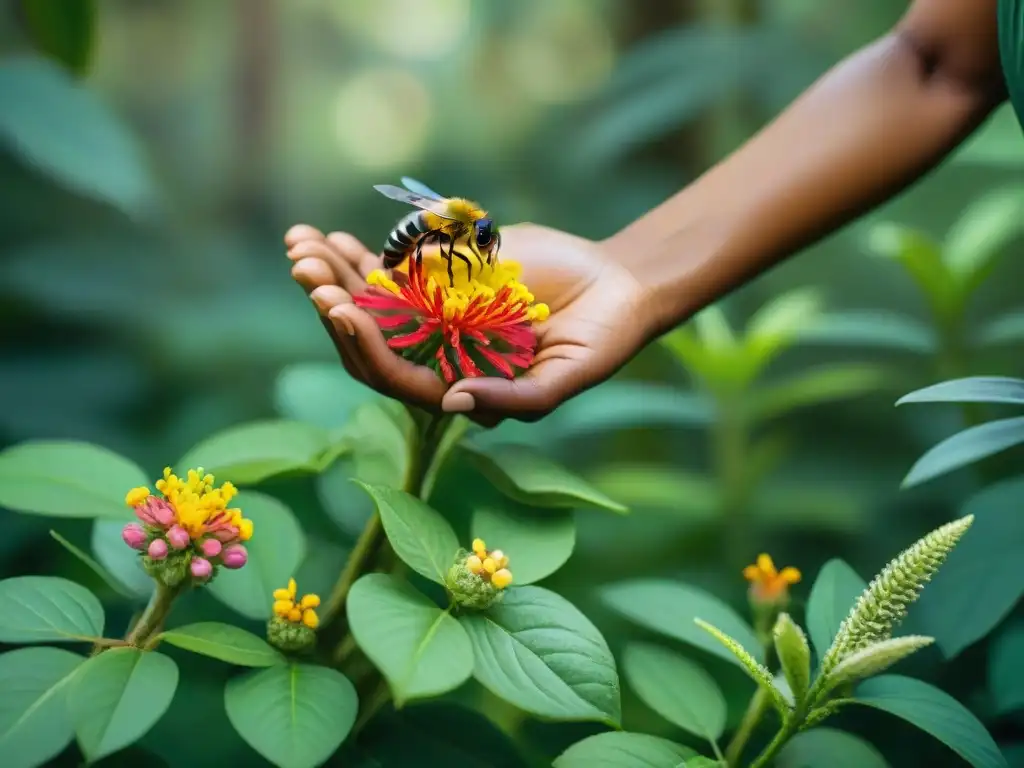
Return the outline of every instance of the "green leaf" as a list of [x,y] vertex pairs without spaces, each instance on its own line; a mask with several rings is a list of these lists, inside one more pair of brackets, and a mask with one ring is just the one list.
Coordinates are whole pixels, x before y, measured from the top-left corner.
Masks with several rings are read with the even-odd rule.
[[64,0],[58,5],[49,0],[21,0],[21,8],[26,27],[35,44],[40,50],[59,61],[73,73],[80,75],[86,71],[94,44],[96,21],[96,9],[95,0]]
[[58,183],[74,192],[119,207],[132,215],[149,214],[157,201],[157,193],[138,142],[117,117],[89,88],[74,81],[68,73],[51,61],[40,57],[7,57],[0,67],[0,102],[6,106],[0,113],[0,141],[7,145],[31,167],[41,170]]
[[754,314],[748,323],[745,344],[745,354],[750,360],[750,374],[756,374],[797,338],[802,328],[814,324],[822,308],[823,301],[819,290],[812,288],[800,288],[785,293],[769,301]]
[[997,714],[1004,715],[1024,709],[1024,621],[1018,621],[1011,624],[995,638],[990,646],[988,669],[988,688]]
[[925,453],[913,466],[903,481],[901,487],[909,488],[970,464],[1024,442],[1024,416],[993,421],[968,428],[944,440]]
[[1009,377],[989,376],[974,376],[946,381],[917,390],[904,396],[897,401],[897,406],[909,403],[935,402],[952,403],[985,403],[1024,404],[1024,380]]
[[252,667],[264,667],[271,666],[284,662],[283,656],[263,639],[243,629],[227,624],[215,622],[201,622],[161,632],[158,639],[177,647],[236,665]]
[[102,636],[104,624],[103,608],[96,596],[83,586],[62,578],[45,576],[21,576],[0,581],[0,643],[24,643],[86,641]]
[[91,548],[97,559],[114,579],[132,594],[133,599],[146,598],[154,592],[155,582],[143,569],[139,552],[127,546],[120,535],[125,523],[99,519],[93,522],[91,540]]
[[219,601],[250,619],[265,620],[272,615],[272,592],[287,585],[288,579],[293,577],[305,557],[306,549],[305,534],[289,508],[275,498],[253,491],[245,491],[238,494],[232,503],[242,510],[242,514],[253,521],[254,535],[245,545],[248,551],[248,559],[245,566],[236,570],[222,568],[207,589]]
[[717,304],[707,307],[696,314],[692,319],[693,325],[703,345],[711,350],[728,350],[737,347],[737,339],[721,306]]
[[956,296],[955,283],[942,257],[940,245],[930,236],[920,231],[892,223],[886,222],[877,224],[870,230],[867,244],[870,251],[875,255],[897,261],[909,274],[923,292],[933,311],[940,316],[946,316],[955,308]]
[[778,417],[796,409],[859,397],[880,390],[888,383],[889,375],[882,367],[867,364],[852,363],[848,364],[834,364],[805,370],[786,379],[763,385],[752,392],[746,402],[746,407],[749,418],[760,421]]
[[132,462],[104,448],[83,442],[59,441],[31,441],[12,446],[0,453],[0,505],[15,511],[58,517],[105,518],[128,521],[130,514],[125,502],[126,493],[134,487],[147,485],[149,481],[141,469]]
[[442,585],[459,549],[458,539],[450,524],[435,510],[415,497],[403,491],[383,486],[372,486],[359,482],[374,501],[388,539],[398,556],[408,565],[424,577]]
[[852,734],[834,728],[820,727],[799,733],[790,740],[779,753],[775,763],[778,768],[890,768],[889,764],[878,750],[868,742]]
[[99,563],[78,547],[73,544],[57,532],[51,529],[48,534],[66,550],[91,570],[115,592],[123,597],[134,599],[137,595],[123,585]]
[[93,762],[122,749],[143,737],[158,721],[170,705],[177,687],[179,676],[177,665],[169,657],[154,651],[144,651],[134,648],[112,648],[87,660],[68,692],[67,702],[80,747],[89,762]]
[[948,233],[943,250],[944,260],[952,274],[960,280],[966,292],[971,292],[985,279],[1006,249],[1024,234],[1024,187],[1014,185],[989,191],[966,209]]
[[673,581],[656,579],[637,579],[609,585],[600,590],[602,600],[611,608],[636,624],[669,637],[700,648],[733,663],[739,662],[725,647],[694,624],[694,620],[698,618],[711,622],[749,649],[755,649],[755,655],[760,657],[760,645],[752,628],[729,606],[717,598],[702,590]]
[[255,422],[232,427],[208,437],[190,450],[177,464],[180,471],[200,467],[216,476],[219,481],[230,481],[239,485],[253,485],[280,474],[299,472],[315,473],[322,469],[320,462],[330,446],[328,433],[320,427],[297,421],[277,420]]
[[639,698],[649,707],[674,725],[714,743],[719,739],[726,728],[727,708],[725,697],[713,678],[700,666],[686,657],[661,646],[640,642],[631,642],[624,649],[622,662],[624,675]]
[[388,680],[397,706],[401,707],[410,700],[437,696],[459,687],[471,676],[473,668],[473,650],[465,630],[454,618],[407,584],[399,583],[387,574],[367,574],[354,583],[347,601],[347,614],[352,633],[358,645]]
[[682,471],[673,466],[659,466],[646,463],[616,463],[597,467],[588,475],[588,479],[596,488],[614,498],[619,499],[631,509],[647,507],[672,510],[680,516],[699,522],[707,522],[717,519],[720,500],[720,490],[715,482],[707,477]]
[[773,637],[775,650],[792,698],[795,703],[802,704],[810,687],[811,674],[810,663],[810,648],[805,634],[786,612],[779,614],[773,629]]
[[838,347],[859,347],[875,349],[889,349],[931,356],[937,351],[939,344],[935,333],[931,327],[913,318],[899,313],[875,310],[852,310],[852,311],[828,313],[819,317],[812,323],[800,329],[797,340],[804,343],[817,343]]
[[32,768],[47,764],[64,750],[73,738],[74,730],[66,709],[66,691],[69,683],[74,680],[84,658],[67,650],[45,647],[34,647],[13,650],[0,655],[0,689],[4,692],[0,700],[0,752],[4,757],[5,768]]
[[946,563],[924,590],[915,609],[915,619],[921,632],[933,636],[946,658],[951,659],[986,635],[1008,615],[1024,594],[1024,574],[1020,566],[1021,553],[1024,549],[1024,518],[1015,512],[1024,496],[1024,478],[1014,478],[991,485],[969,499],[962,511],[964,515],[975,515],[970,531],[950,554]]
[[482,508],[475,511],[472,518],[472,537],[484,539],[490,549],[499,549],[510,558],[509,567],[518,586],[538,582],[556,572],[570,558],[575,545],[576,529],[573,511],[550,510],[538,511],[520,508],[515,510],[497,510],[490,508]]
[[553,768],[678,768],[679,764],[697,754],[694,750],[662,738],[639,733],[619,732],[608,732],[592,736],[572,745],[554,761]]
[[501,602],[486,612],[465,615],[459,620],[470,636],[474,650],[476,679],[493,693],[525,711],[554,720],[581,721],[597,720],[617,727],[620,717],[620,691],[614,658],[598,629],[572,604],[557,594],[536,586],[509,588]]
[[877,675],[910,655],[934,642],[934,638],[914,635],[908,635],[877,642],[850,654],[844,658],[827,674],[827,681],[823,686],[820,697],[833,690]]
[[[384,768],[394,766],[452,768],[477,765],[483,758],[488,768],[527,768],[527,762],[518,754],[516,744],[481,712],[446,701],[432,701],[390,712],[384,711],[371,719],[359,734],[358,745],[359,754],[368,758],[366,765],[356,762],[361,768]],[[338,765],[349,765],[340,760]]]
[[571,508],[590,507],[626,514],[628,509],[598,491],[581,478],[537,452],[525,446],[517,445],[493,445],[483,448],[463,443],[462,449],[481,472],[498,490],[515,500],[531,506],[559,508]]
[[840,626],[850,612],[858,598],[867,588],[867,583],[843,560],[835,558],[828,561],[820,570],[811,589],[806,610],[806,622],[811,641],[819,660],[825,655],[837,634]]
[[354,413],[360,406],[381,399],[375,391],[350,376],[340,363],[300,363],[289,366],[282,371],[275,382],[274,395],[276,410],[285,418],[310,424],[329,430],[343,427],[348,424]]
[[682,391],[676,388],[648,382],[621,381],[609,381],[566,402],[541,422],[547,435],[560,439],[572,438],[595,433],[621,429],[671,426],[676,427],[702,427],[711,424],[714,419],[713,403],[704,393]]
[[1018,344],[1024,337],[1024,312],[1015,310],[984,322],[978,330],[970,335],[970,344],[980,346],[993,346],[1007,344]]
[[289,664],[255,670],[231,679],[225,688],[224,701],[229,720],[241,737],[258,753],[279,768],[315,768],[325,762],[345,739],[354,724],[359,704],[354,686],[340,672],[326,667],[302,664]]
[[1007,768],[1007,762],[989,733],[976,717],[948,694],[922,681],[895,675],[885,675],[865,682],[857,689],[854,701],[888,712],[907,721],[941,741],[975,768]]
[[744,647],[736,640],[709,623],[701,619],[695,619],[695,624],[718,641],[739,661],[740,665],[748,674],[754,682],[770,695],[773,704],[780,713],[786,713],[789,707],[789,703],[782,689],[777,686],[774,677],[768,669],[761,663]]

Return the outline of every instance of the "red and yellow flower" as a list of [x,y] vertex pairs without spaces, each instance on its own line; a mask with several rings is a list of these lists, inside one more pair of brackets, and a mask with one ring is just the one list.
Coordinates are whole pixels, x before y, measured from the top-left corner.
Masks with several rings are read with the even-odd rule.
[[354,298],[356,305],[371,311],[388,340],[388,345],[406,359],[434,368],[448,384],[460,379],[497,374],[511,379],[532,365],[537,341],[532,325],[546,319],[550,313],[547,305],[539,303],[520,280],[521,266],[515,262],[494,260],[490,265],[474,262],[470,271],[457,256],[453,265],[454,287],[449,284],[447,262],[436,253],[425,253],[421,263],[409,258],[389,275],[379,269],[369,275],[367,292]]

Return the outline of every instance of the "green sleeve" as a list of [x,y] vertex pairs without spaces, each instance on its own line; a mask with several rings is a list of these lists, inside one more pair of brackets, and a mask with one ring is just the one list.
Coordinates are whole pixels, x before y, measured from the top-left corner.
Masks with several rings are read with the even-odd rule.
[[1000,57],[1010,99],[1019,122],[1024,130],[1024,0],[999,0],[998,9],[998,25]]

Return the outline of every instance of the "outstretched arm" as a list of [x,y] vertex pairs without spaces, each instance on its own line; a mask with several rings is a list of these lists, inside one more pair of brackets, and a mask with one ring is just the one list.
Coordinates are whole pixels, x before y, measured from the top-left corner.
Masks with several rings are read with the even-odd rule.
[[607,244],[642,279],[645,274],[657,308],[656,332],[664,331],[774,264],[889,198],[930,170],[988,116],[1006,97],[997,48],[996,0],[917,0],[891,32],[836,66],[758,135],[699,180],[610,239]]

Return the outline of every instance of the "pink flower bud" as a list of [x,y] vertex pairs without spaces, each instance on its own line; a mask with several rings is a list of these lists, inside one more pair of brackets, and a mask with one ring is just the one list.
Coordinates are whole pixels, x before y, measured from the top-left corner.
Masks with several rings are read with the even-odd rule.
[[233,541],[237,539],[239,534],[238,528],[234,526],[229,525],[213,532],[213,535],[220,541],[225,543]]
[[201,541],[200,548],[203,554],[208,557],[215,557],[221,553],[223,546],[219,540],[215,538],[208,538]]
[[155,560],[160,560],[165,558],[168,553],[168,546],[166,541],[158,538],[153,540],[148,547],[148,553],[149,557]]
[[167,531],[167,539],[173,549],[181,550],[187,547],[190,541],[189,533],[184,528],[179,525],[174,525]]
[[190,566],[192,576],[198,580],[204,581],[210,577],[213,569],[210,561],[200,557],[192,558]]
[[150,496],[146,501],[135,508],[136,514],[142,522],[150,525],[154,525],[166,528],[174,524],[176,517],[174,509],[166,500],[158,498],[154,496]]
[[222,553],[221,558],[224,566],[230,569],[237,569],[243,567],[247,561],[247,550],[242,544],[233,544],[226,548]]
[[122,537],[125,543],[134,549],[142,549],[147,538],[145,530],[137,523],[130,523],[125,525],[122,531]]

